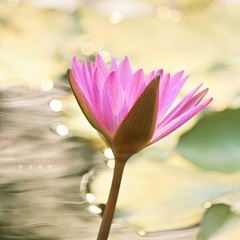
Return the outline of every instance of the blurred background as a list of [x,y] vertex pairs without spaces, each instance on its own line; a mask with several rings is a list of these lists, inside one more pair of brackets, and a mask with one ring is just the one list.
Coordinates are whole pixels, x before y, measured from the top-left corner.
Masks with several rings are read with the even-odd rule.
[[71,66],[71,60],[74,55],[81,61],[85,58],[89,63],[94,60],[97,53],[101,55],[106,63],[110,65],[113,55],[119,63],[125,56],[129,58],[133,71],[143,68],[146,76],[150,71],[163,68],[164,72],[172,75],[178,71],[183,70],[191,76],[179,95],[177,102],[200,83],[204,83],[203,88],[209,88],[208,99],[211,95],[215,99],[208,107],[185,125],[167,137],[132,157],[126,167],[110,239],[183,239],[238,240],[240,236],[240,58],[240,0],[234,0],[89,0],[7,0],[0,0],[0,7],[0,174],[0,239],[59,239],[63,240],[78,239],[95,240],[108,192],[114,163],[112,154],[85,119],[73,96],[66,78],[66,69]]

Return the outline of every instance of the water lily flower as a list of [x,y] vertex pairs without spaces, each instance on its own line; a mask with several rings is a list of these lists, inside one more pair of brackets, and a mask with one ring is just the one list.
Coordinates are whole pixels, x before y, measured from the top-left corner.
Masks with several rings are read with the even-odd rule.
[[163,70],[152,71],[145,78],[143,68],[133,73],[127,57],[124,58],[118,66],[115,57],[112,61],[111,71],[98,53],[95,62],[88,65],[84,58],[82,65],[74,56],[72,60],[73,70],[68,69],[68,76],[72,89],[79,104],[83,112],[90,123],[97,131],[101,137],[112,150],[116,158],[124,161],[137,152],[146,147],[163,138],[181,126],[199,112],[211,102],[212,98],[200,103],[199,102],[207,92],[208,88],[197,94],[196,93],[202,84],[193,89],[173,110],[166,114],[176,99],[181,89],[190,75],[183,77],[184,71],[180,71],[171,77],[170,74],[163,75]]
[[199,85],[188,94],[170,111],[170,109],[187,79],[189,75],[183,77],[184,71],[180,71],[171,77],[169,73],[164,75],[162,69],[150,72],[145,78],[143,68],[133,73],[127,57],[121,61],[118,66],[115,58],[112,59],[111,71],[98,53],[95,60],[96,61],[88,66],[84,58],[82,65],[74,56],[72,60],[73,70],[68,68],[68,78],[74,94],[82,111],[90,123],[97,131],[100,136],[112,150],[115,157],[115,165],[111,189],[109,194],[97,240],[106,240],[109,234],[110,228],[114,213],[123,172],[126,161],[135,153],[163,138],[181,126],[199,112],[211,102],[212,98],[200,103],[201,100],[208,91],[207,89],[197,93],[202,84]]

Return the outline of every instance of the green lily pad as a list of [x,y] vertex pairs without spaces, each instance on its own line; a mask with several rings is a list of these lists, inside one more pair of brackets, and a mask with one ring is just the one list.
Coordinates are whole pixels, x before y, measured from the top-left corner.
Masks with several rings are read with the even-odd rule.
[[223,204],[216,204],[218,205],[213,205],[205,214],[202,222],[201,229],[200,233],[197,239],[200,240],[213,240],[234,239],[238,239],[239,235],[239,231],[240,217],[232,212],[231,213],[230,206]]
[[206,170],[210,170],[217,171],[225,173],[231,173],[240,170],[240,109],[226,109],[226,110],[208,115],[199,120],[199,121],[192,129],[181,136],[178,144],[177,148],[180,154],[191,162],[200,167]]

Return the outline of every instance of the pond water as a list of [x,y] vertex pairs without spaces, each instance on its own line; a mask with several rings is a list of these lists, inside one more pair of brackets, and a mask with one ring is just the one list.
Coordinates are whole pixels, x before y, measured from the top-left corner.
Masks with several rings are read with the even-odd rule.
[[[56,129],[62,122],[61,114],[51,110],[49,104],[52,99],[69,95],[69,88],[65,86],[60,88],[54,88],[51,92],[37,91],[24,87],[5,88],[0,90],[1,133],[0,154],[1,158],[0,179],[0,239],[7,239],[48,239],[75,240],[73,239],[95,240],[101,219],[100,215],[93,212],[89,208],[92,204],[87,201],[86,194],[90,191],[92,179],[99,173],[107,169],[105,156],[99,151],[94,150],[85,139],[75,136],[70,132],[65,136],[61,136]],[[194,239],[198,230],[198,226],[187,229],[145,233],[144,239]],[[119,217],[114,220],[109,240],[127,239],[142,239],[141,232],[137,233]]]

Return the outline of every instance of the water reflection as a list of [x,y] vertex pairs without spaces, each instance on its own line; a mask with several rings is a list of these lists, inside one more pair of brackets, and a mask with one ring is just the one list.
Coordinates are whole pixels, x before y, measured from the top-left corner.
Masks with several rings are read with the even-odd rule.
[[87,209],[89,204],[86,200],[85,195],[79,191],[79,182],[82,175],[89,171],[93,166],[97,166],[102,164],[101,155],[95,152],[85,143],[80,138],[74,137],[63,137],[51,131],[50,124],[60,120],[60,114],[53,112],[47,107],[52,98],[66,95],[67,93],[61,90],[53,89],[50,94],[43,91],[33,91],[27,88],[11,88],[0,91],[1,100],[1,140],[0,151],[1,159],[0,198],[2,218],[0,220],[0,231],[1,239],[83,239],[86,237],[94,237],[99,224],[99,218],[91,214]]
[[[80,138],[69,135],[64,137],[57,134],[51,129],[51,125],[62,121],[60,113],[52,111],[48,106],[52,99],[66,96],[69,92],[53,88],[51,93],[42,91],[33,91],[27,88],[16,88],[2,89],[0,93],[1,105],[1,138],[0,153],[1,157],[0,182],[0,201],[1,207],[0,230],[1,239],[52,239],[78,239],[89,240],[95,239],[100,221],[99,215],[104,208],[104,204],[94,205],[95,196],[90,191],[91,182],[97,174],[107,168],[104,162],[104,155],[94,150]],[[141,235],[149,236],[153,239],[170,239],[185,239],[188,234],[192,234],[197,229],[177,232],[173,231],[162,233],[148,233],[138,232],[139,236],[123,223],[121,219],[115,219],[113,226],[110,239],[132,239],[141,239]]]

